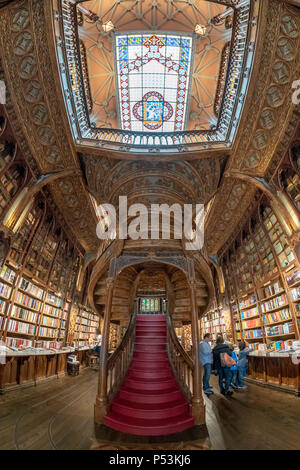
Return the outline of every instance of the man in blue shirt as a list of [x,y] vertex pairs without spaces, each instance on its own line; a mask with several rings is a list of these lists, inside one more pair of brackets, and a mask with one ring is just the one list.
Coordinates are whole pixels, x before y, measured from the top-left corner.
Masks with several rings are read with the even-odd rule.
[[209,342],[210,340],[210,333],[206,333],[203,340],[200,344],[200,360],[203,367],[203,387],[205,395],[209,395],[213,394],[212,388],[209,384],[211,372],[212,365],[213,361],[213,357],[211,347]]

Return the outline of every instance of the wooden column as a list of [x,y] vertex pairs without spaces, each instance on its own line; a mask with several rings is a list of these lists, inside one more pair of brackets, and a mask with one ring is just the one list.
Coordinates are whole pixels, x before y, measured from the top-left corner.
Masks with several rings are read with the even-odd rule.
[[107,299],[104,312],[103,328],[102,337],[102,342],[100,356],[99,378],[98,387],[98,392],[94,409],[94,420],[96,424],[102,424],[107,411],[107,359],[109,340],[110,323],[112,302],[113,294],[114,282],[114,278],[108,278],[106,283],[107,289]]
[[193,278],[190,282],[191,304],[192,329],[193,351],[194,366],[193,381],[193,390],[192,409],[192,413],[195,420],[195,424],[198,425],[205,424],[205,407],[202,394],[202,388],[200,354],[200,342],[198,326],[198,313],[196,293],[196,283]]

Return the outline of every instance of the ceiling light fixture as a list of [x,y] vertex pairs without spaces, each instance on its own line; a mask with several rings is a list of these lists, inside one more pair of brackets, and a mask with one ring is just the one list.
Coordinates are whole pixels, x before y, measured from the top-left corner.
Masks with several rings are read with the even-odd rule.
[[208,28],[204,25],[197,24],[195,27],[195,32],[199,35],[204,36],[206,33],[207,29]]
[[110,20],[103,23],[99,16],[92,11],[87,9],[81,5],[78,5],[77,7],[79,11],[80,11],[86,16],[90,19],[89,20],[102,26],[103,31],[107,33],[111,31],[115,28],[114,24]]
[[[195,29],[195,33],[201,36],[205,36],[207,31],[207,29],[209,26],[221,24],[222,20],[231,15],[232,15],[233,11],[230,7],[229,9],[228,9],[224,12],[212,18],[206,25],[196,24]],[[240,0],[233,0],[233,4],[238,4]]]
[[109,32],[113,30],[114,28],[114,23],[113,25],[112,21],[108,21],[102,24],[102,28],[105,32]]

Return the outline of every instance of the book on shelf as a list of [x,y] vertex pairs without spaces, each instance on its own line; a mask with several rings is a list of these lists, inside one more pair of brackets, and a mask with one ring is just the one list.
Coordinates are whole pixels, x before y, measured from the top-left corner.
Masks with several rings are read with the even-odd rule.
[[11,287],[7,284],[0,282],[0,295],[5,298],[8,299],[10,295],[11,291]]
[[289,286],[290,286],[294,284],[299,281],[300,281],[300,270],[296,270],[286,276],[286,281],[288,285]]
[[290,351],[293,346],[294,341],[292,340],[282,341],[278,340],[280,341],[274,341],[270,342],[267,346],[267,350],[274,352],[281,351]]
[[247,299],[243,300],[239,302],[239,308],[242,309],[246,308],[256,303],[257,301],[256,297],[254,294]]
[[24,306],[25,306],[29,307],[35,310],[39,310],[42,304],[41,301],[38,300],[28,295],[21,292],[16,292],[15,297],[15,302]]
[[36,331],[36,325],[31,324],[16,320],[10,319],[8,323],[8,331],[14,332],[17,333],[21,333],[31,335],[35,335]]
[[15,338],[7,337],[5,343],[7,346],[12,347],[20,348],[21,347],[32,347],[33,345],[33,341],[22,338]]
[[277,297],[271,299],[261,304],[262,311],[263,313],[267,313],[269,311],[288,304],[288,300],[286,295],[285,293]]
[[296,301],[300,299],[300,286],[295,288],[291,290],[290,289],[290,294],[292,298],[293,301]]
[[6,305],[7,307],[7,302],[6,302],[2,299],[0,299],[0,314],[4,314],[5,313]]
[[48,292],[47,294],[46,301],[46,302],[59,307],[62,307],[63,301],[63,299],[62,298]]
[[244,332],[244,334],[245,338],[249,339],[262,338],[263,336],[262,330],[261,328],[257,328],[259,329],[248,330]]
[[20,289],[26,291],[27,293],[37,297],[40,299],[42,299],[44,292],[45,291],[34,284],[22,277],[20,285]]
[[254,316],[259,315],[259,312],[257,307],[254,307],[250,309],[245,311],[241,311],[241,319],[243,319],[250,318]]
[[255,319],[253,320],[243,321],[242,323],[243,329],[247,329],[251,328],[260,327],[261,325],[260,319]]
[[38,323],[40,317],[39,313],[29,310],[25,308],[14,305],[11,312],[11,317],[17,318],[20,320],[25,320],[34,323]]
[[274,283],[269,285],[270,286],[264,287],[264,297],[267,298],[272,296],[283,290],[281,285],[280,282],[278,282]]
[[51,327],[56,328],[58,328],[59,320],[57,319],[45,316],[43,316],[42,323],[42,325]]
[[279,310],[278,312],[274,312],[267,314],[265,314],[263,318],[264,322],[265,325],[279,322],[291,319],[291,313],[289,308],[284,308],[286,309]]
[[7,266],[5,264],[2,268],[0,275],[1,278],[9,282],[9,283],[13,283],[16,273],[11,269]]
[[271,326],[266,327],[266,336],[279,336],[287,334],[293,334],[295,331],[294,326],[292,322],[291,322],[280,325],[278,325],[270,327]]
[[49,315],[58,317],[60,315],[61,311],[62,310],[58,307],[52,305],[46,304],[45,303],[43,311],[44,315]]
[[39,332],[39,337],[50,337],[55,338],[57,333],[56,329],[52,328],[48,328],[48,327],[41,326]]

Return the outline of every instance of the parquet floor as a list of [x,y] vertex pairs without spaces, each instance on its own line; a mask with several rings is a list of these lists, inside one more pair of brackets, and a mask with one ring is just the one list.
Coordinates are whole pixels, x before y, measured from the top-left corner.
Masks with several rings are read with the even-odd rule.
[[[93,421],[93,408],[97,386],[97,372],[87,368],[77,377],[66,377],[42,383],[35,387],[9,392],[0,397],[0,449],[39,449],[43,450],[102,449],[132,450],[137,449],[181,449],[190,450],[207,448],[208,441],[204,429],[200,428],[191,430],[183,434],[163,439],[155,438],[150,439],[124,435],[101,426],[95,429]],[[294,396],[252,385],[247,392],[235,393],[232,398],[225,398],[217,392],[215,378],[212,379],[216,393],[206,401],[207,425],[210,441],[213,449],[263,449],[267,450],[276,449],[300,450],[300,399]]]

